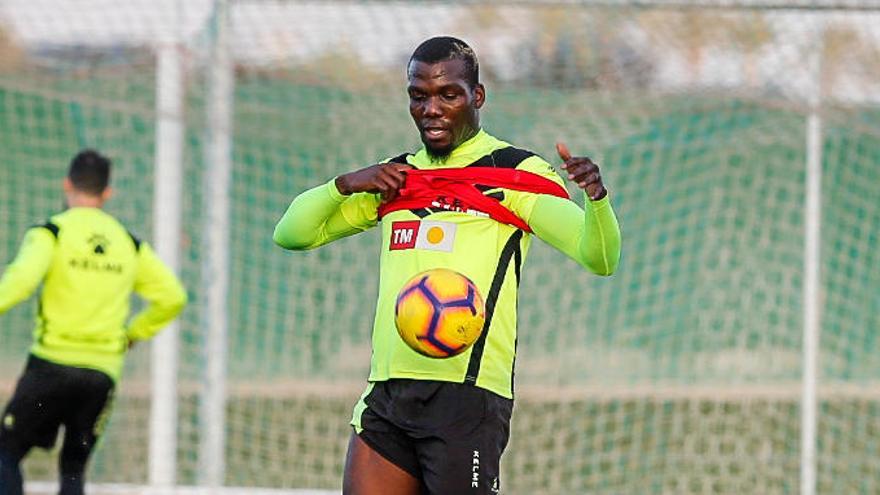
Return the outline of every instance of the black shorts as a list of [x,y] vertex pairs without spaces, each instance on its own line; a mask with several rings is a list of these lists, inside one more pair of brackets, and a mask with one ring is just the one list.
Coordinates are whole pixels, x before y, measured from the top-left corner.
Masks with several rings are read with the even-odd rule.
[[470,385],[448,382],[395,379],[384,382],[376,382],[370,392],[362,399],[366,407],[354,423],[360,426],[359,437],[379,454],[420,480],[426,493],[438,495],[457,494],[494,494],[500,491],[500,458],[508,442],[513,401],[481,388]]
[[0,447],[23,453],[35,446],[50,449],[54,445],[60,425],[65,425],[65,437],[75,438],[91,447],[100,435],[112,402],[114,383],[108,375],[99,371],[56,364],[31,355],[27,362],[25,370],[19,380],[14,393],[0,420]]

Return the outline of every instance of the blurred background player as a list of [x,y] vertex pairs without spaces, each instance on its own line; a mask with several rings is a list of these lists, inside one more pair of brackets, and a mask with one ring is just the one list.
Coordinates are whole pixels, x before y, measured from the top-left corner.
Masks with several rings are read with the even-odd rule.
[[[156,255],[148,244],[131,235],[121,223],[101,209],[113,192],[109,186],[111,162],[94,150],[85,150],[74,156],[63,185],[67,209],[40,226],[35,226],[26,232],[19,253],[0,278],[0,315],[29,297],[42,282],[34,340],[26,366],[0,422],[0,495],[22,495],[23,483],[20,463],[32,447],[52,448],[60,425],[64,426],[64,439],[58,463],[61,495],[84,494],[84,475],[88,459],[110,412],[115,386],[120,377],[126,353],[133,343],[150,338],[180,313],[187,302],[185,290],[175,275]],[[126,325],[132,291],[148,301],[148,306]]]
[[[507,444],[512,410],[516,328],[516,303],[520,271],[533,233],[596,274],[610,275],[617,267],[620,251],[619,228],[597,166],[588,158],[572,157],[564,144],[556,146],[568,178],[585,191],[585,211],[567,197],[562,181],[545,159],[490,136],[479,125],[479,110],[487,98],[473,50],[462,41],[448,36],[426,40],[413,52],[407,68],[410,112],[425,146],[415,154],[406,153],[386,162],[341,175],[296,197],[275,229],[274,241],[286,249],[307,250],[374,227],[382,218],[382,243],[379,296],[372,339],[373,347],[369,384],[354,412],[343,490],[346,495],[487,494],[500,492],[500,457]],[[427,358],[410,349],[396,333],[393,310],[398,290],[415,274],[431,268],[449,268],[472,279],[486,299],[487,314],[483,334],[468,351],[448,359]],[[408,174],[429,181],[431,170],[456,174],[453,185],[441,194],[406,178]],[[432,241],[419,241],[426,221],[435,232]]]

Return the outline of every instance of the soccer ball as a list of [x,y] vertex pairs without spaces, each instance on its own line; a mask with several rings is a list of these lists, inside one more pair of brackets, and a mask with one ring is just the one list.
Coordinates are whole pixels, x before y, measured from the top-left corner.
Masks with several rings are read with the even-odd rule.
[[395,312],[395,323],[400,336],[415,351],[426,356],[436,358],[447,358],[459,354],[467,349],[481,334],[485,319],[485,309],[484,302],[474,283],[464,275],[448,269],[433,269],[418,274],[408,281],[400,291],[396,301]]

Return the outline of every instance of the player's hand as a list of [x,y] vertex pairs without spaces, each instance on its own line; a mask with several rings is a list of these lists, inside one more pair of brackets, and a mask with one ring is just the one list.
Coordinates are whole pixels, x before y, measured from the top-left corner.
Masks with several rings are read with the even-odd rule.
[[348,195],[359,192],[366,192],[381,195],[383,201],[390,201],[397,196],[399,189],[403,187],[406,177],[406,171],[414,168],[409,165],[397,163],[383,163],[338,176],[335,183],[340,193],[344,195]]
[[585,191],[590,200],[595,201],[602,199],[607,195],[607,191],[603,184],[600,173],[599,166],[588,157],[573,157],[564,143],[558,142],[556,146],[558,154],[563,161],[562,167],[567,173],[567,178],[576,183],[579,187]]

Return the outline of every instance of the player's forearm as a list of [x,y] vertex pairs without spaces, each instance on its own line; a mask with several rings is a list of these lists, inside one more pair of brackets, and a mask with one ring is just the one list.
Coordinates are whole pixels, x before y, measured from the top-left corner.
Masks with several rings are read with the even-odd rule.
[[312,249],[345,236],[354,234],[365,229],[354,225],[345,215],[342,209],[343,203],[353,196],[344,196],[337,189],[333,181],[301,193],[294,199],[274,230],[273,239],[276,244],[286,249],[295,250],[303,250]]
[[130,340],[145,340],[151,338],[180,313],[187,303],[187,293],[182,283],[172,270],[158,257],[149,244],[144,242],[140,247],[138,254],[138,270],[135,282],[134,291],[148,303],[147,307],[132,319],[128,328],[127,335]]
[[176,283],[167,287],[160,293],[150,295],[151,300],[148,306],[131,320],[127,333],[128,338],[133,341],[150,339],[181,313],[187,302],[187,296],[183,287]]
[[53,241],[48,234],[34,230],[28,232],[20,250],[15,259],[7,268],[0,279],[0,314],[4,313],[17,304],[27,299],[38,287],[48,268],[52,255]]
[[4,273],[2,279],[0,279],[0,315],[19,303],[27,299],[34,291],[38,285],[40,279],[33,276],[26,266],[11,264]]
[[607,197],[594,202],[586,200],[585,211],[571,201],[551,196],[541,196],[535,204],[529,223],[536,235],[568,256],[593,273],[605,276],[612,274],[617,266],[620,254],[620,233],[615,214]]
[[618,221],[611,205],[609,196],[605,196],[602,200],[594,201],[586,200],[585,215],[585,234],[579,246],[581,257],[588,268],[596,274],[607,276],[612,274],[617,268],[620,256],[621,246],[621,239]]

